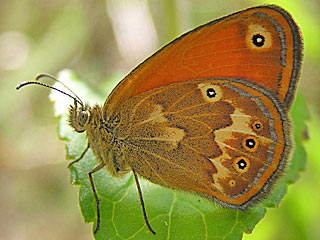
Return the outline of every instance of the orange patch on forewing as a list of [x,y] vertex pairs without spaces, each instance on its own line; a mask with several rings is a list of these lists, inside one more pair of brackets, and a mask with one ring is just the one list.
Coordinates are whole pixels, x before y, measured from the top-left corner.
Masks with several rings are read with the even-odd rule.
[[[204,25],[186,34],[169,44],[135,69],[120,83],[110,96],[104,106],[104,110],[108,110],[108,114],[112,114],[124,101],[147,91],[176,82],[183,82],[194,79],[204,79],[221,77],[228,78],[237,78],[246,79],[276,92],[279,96],[281,102],[283,102],[289,89],[290,80],[296,81],[297,76],[291,76],[293,67],[295,67],[295,73],[299,73],[301,63],[293,61],[294,56],[299,60],[301,57],[301,49],[300,45],[301,41],[298,28],[292,19],[290,15],[280,8],[270,7],[260,7],[239,12],[216,21]],[[264,32],[271,34],[272,46],[264,49],[267,51],[253,51],[249,48],[245,47],[247,43],[246,37],[249,26],[257,26],[264,27]],[[284,30],[286,49],[283,49],[275,23],[281,26]],[[286,64],[283,68],[280,61],[281,55],[281,51],[286,51]],[[282,72],[282,78],[279,86],[277,79]],[[289,92],[292,97],[295,87],[293,87],[293,91]],[[253,29],[258,27],[250,27]]]

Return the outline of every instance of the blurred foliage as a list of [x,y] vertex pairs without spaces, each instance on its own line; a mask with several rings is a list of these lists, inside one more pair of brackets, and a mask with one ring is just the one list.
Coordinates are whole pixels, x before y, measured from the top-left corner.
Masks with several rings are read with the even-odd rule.
[[[193,0],[165,0],[161,1],[115,0],[99,1],[71,0],[67,1],[57,0],[22,0],[16,1],[2,0],[0,11],[0,77],[1,81],[0,124],[1,128],[0,137],[0,192],[0,229],[3,239],[91,239],[91,225],[84,225],[76,203],[78,189],[68,184],[68,172],[63,143],[57,139],[56,132],[57,121],[53,117],[53,106],[47,99],[48,91],[34,87],[25,89],[18,94],[14,87],[21,81],[32,79],[39,71],[54,74],[63,68],[72,68],[81,79],[106,98],[108,86],[119,80],[143,59],[180,34],[202,23],[245,8],[266,3],[276,3],[290,12],[300,26],[304,37],[305,53],[300,87],[300,91],[308,101],[308,107],[311,111],[308,133],[311,139],[305,143],[308,159],[305,171],[295,185],[290,186],[288,193],[278,209],[268,209],[266,216],[257,226],[252,234],[245,235],[244,239],[320,239],[318,224],[320,220],[320,164],[319,157],[320,127],[319,122],[320,96],[319,77],[320,48],[318,42],[320,35],[319,0],[268,1],[208,0],[199,1]],[[155,31],[154,39],[147,52],[125,55],[116,34],[120,23],[114,20],[114,15],[119,13],[116,7],[121,4],[125,6],[124,16],[132,17],[143,11],[149,19]],[[139,2],[135,6],[132,2]],[[147,32],[147,36],[154,36]],[[132,42],[138,45],[139,41]]]

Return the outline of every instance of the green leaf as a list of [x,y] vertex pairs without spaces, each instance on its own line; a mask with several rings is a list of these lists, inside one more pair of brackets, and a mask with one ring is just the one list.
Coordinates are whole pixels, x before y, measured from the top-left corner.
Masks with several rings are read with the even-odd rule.
[[[255,226],[264,216],[266,212],[266,207],[274,207],[278,206],[282,198],[286,193],[288,184],[296,181],[299,175],[299,171],[304,168],[306,156],[302,143],[304,139],[305,127],[304,121],[307,117],[303,98],[299,94],[291,112],[293,120],[296,145],[295,151],[285,174],[276,185],[267,199],[245,212],[223,208],[218,205],[198,196],[169,189],[153,184],[141,178],[139,178],[150,224],[157,234],[157,239],[228,239],[232,240],[241,239],[243,234],[252,232]],[[101,203],[101,224],[100,229],[95,236],[96,239],[151,239],[153,236],[148,229],[145,224],[139,199],[134,179],[131,173],[126,174],[123,178],[114,178],[104,169],[94,173],[94,180]],[[88,172],[98,165],[93,153],[89,150],[82,160],[71,166],[71,183],[80,186],[79,197],[81,209],[85,222],[94,222],[93,230],[96,223],[96,205],[88,178]],[[67,159],[75,159],[80,156],[87,146],[85,134],[78,134],[72,130],[67,121],[67,109],[69,104],[73,104],[73,100],[53,91],[50,98],[55,101],[55,114],[60,120],[58,131],[60,139],[66,141]],[[94,93],[71,73],[64,71],[59,78],[64,82],[80,96],[94,104],[102,104],[107,95],[101,97]]]

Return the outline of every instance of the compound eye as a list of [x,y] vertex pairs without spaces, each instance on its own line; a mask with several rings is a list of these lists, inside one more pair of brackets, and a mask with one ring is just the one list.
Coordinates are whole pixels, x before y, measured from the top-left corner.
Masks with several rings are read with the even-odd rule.
[[88,119],[88,112],[86,111],[81,111],[79,115],[79,123],[82,127],[83,126],[87,123]]

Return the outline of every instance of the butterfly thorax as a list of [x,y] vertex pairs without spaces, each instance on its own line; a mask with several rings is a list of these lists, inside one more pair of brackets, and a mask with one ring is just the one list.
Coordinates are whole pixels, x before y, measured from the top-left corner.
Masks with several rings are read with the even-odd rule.
[[115,137],[115,130],[119,122],[117,118],[106,119],[103,117],[102,110],[100,106],[96,105],[92,108],[87,105],[78,107],[76,105],[70,107],[69,116],[69,122],[72,127],[78,132],[86,132],[89,145],[94,154],[99,162],[105,163],[107,168],[112,175],[118,175],[120,172],[129,169],[121,153],[121,141]]

